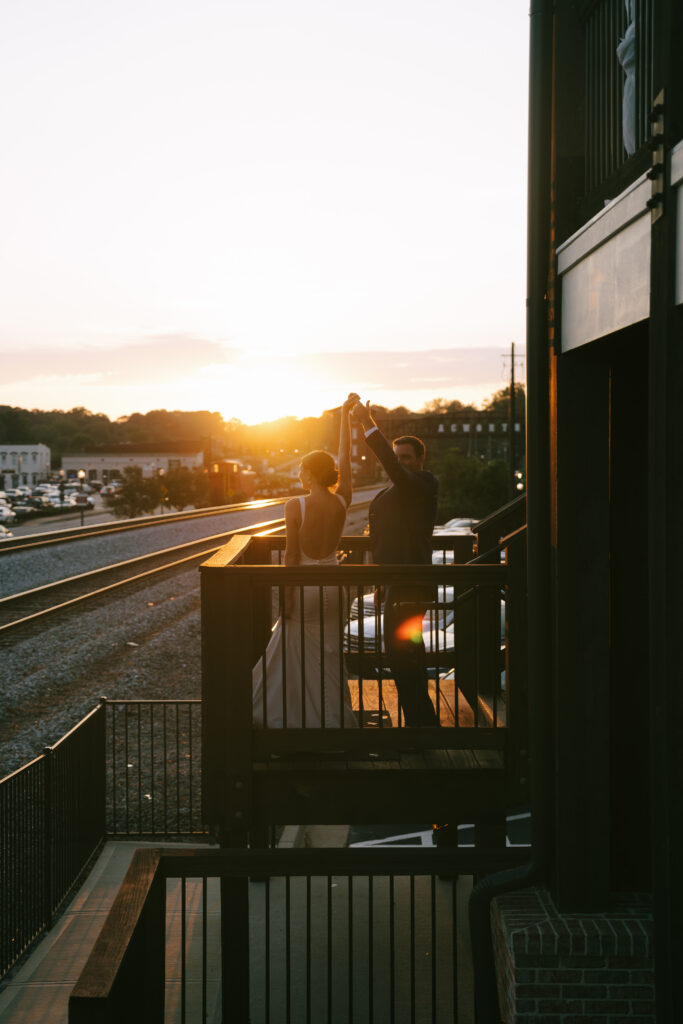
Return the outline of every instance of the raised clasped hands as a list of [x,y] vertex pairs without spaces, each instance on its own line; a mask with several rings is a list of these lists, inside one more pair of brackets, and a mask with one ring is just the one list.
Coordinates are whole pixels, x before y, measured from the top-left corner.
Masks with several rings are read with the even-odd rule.
[[342,411],[347,414],[351,412],[358,404],[360,402],[360,398],[358,394],[354,393],[349,393],[348,397],[344,402],[342,407]]
[[364,404],[359,400],[353,409],[353,416],[364,428],[366,430],[377,425],[373,417],[369,400]]

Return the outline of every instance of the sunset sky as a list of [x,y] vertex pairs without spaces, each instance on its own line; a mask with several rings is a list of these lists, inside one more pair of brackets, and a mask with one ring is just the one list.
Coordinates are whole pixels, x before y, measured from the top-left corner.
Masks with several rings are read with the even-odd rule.
[[379,404],[417,409],[436,395],[478,403],[507,382],[511,340],[524,347],[528,1],[494,0],[485,6],[453,0],[152,0],[23,0],[4,4],[0,16],[2,242],[0,257],[0,403],[42,409],[81,406],[115,417],[156,408],[207,409],[252,423],[284,414],[309,415],[340,403],[351,388]]

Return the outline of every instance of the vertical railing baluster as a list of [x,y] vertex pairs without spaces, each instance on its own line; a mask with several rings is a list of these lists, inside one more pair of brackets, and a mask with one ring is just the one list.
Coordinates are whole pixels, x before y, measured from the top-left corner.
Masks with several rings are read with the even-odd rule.
[[143,832],[142,811],[142,755],[141,732],[141,708],[139,702],[136,706],[137,730],[137,777],[138,781],[137,785],[138,829],[138,833]]
[[180,706],[176,702],[175,709],[175,734],[176,748],[175,753],[176,767],[175,778],[176,798],[176,831],[180,833],[180,730],[179,726],[180,712]]
[[311,999],[311,877],[308,873],[306,876],[306,985],[306,1019],[309,1024],[312,1019],[311,1012],[312,1008]]
[[416,961],[415,908],[415,876],[411,872],[410,877],[409,891],[410,911],[410,994],[411,1024],[415,1023],[416,995]]
[[457,908],[457,886],[455,878],[450,882],[451,888],[451,916],[452,952],[452,968],[451,972],[453,988],[454,1012],[454,1018],[457,1018],[459,1006],[459,968],[458,945],[458,938],[457,927],[458,923]]
[[54,812],[53,803],[54,799],[53,752],[51,747],[45,747],[43,751],[44,757],[44,802],[43,811],[44,849],[44,867],[45,903],[44,918],[47,928],[52,926],[54,902],[54,865],[53,832]]
[[395,988],[395,947],[396,943],[395,936],[395,878],[392,873],[389,877],[389,943],[390,965],[389,977],[390,985],[390,1024],[395,1024],[396,1009]]
[[300,632],[301,675],[300,685],[301,691],[301,710],[299,726],[306,729],[306,645],[304,616],[305,612],[304,599],[304,587],[299,585]]
[[[325,728],[326,722],[325,679],[325,632],[324,619],[327,601],[327,596],[328,590],[321,585],[318,589],[319,593],[319,628],[320,634],[319,638],[320,664],[320,718],[319,727]],[[340,723],[340,727],[343,727],[343,717]],[[341,689],[341,679],[340,681],[340,691]]]
[[265,958],[265,1004],[266,1024],[270,1024],[271,1018],[271,943],[270,926],[271,904],[270,896],[271,876],[267,874],[265,882],[265,910],[264,914],[265,928],[265,948],[264,952]]
[[286,977],[285,981],[286,999],[286,1018],[287,1024],[291,1024],[291,905],[290,882],[290,877],[288,874],[285,879],[285,963]]
[[370,1024],[374,1021],[374,989],[373,985],[374,973],[374,937],[373,933],[374,895],[374,876],[369,874],[368,879],[368,1015]]
[[181,1024],[185,1024],[186,1020],[186,1001],[187,997],[186,978],[186,934],[187,930],[186,913],[186,877],[183,875],[181,879],[181,890],[180,894],[181,912],[181,939],[180,943],[181,949]]
[[433,1020],[437,1020],[437,956],[436,933],[436,899],[435,876],[432,872],[429,876],[430,890],[430,945],[431,967],[432,1009]]
[[358,641],[359,653],[358,686],[359,716],[360,724],[364,725],[365,714],[364,709],[363,683],[365,656],[364,617],[364,587],[358,587],[356,593],[358,612]]
[[354,993],[353,978],[353,876],[349,874],[348,879],[348,980],[348,1019],[353,1021],[353,997]]
[[332,906],[332,876],[328,875],[327,878],[327,978],[327,1018],[328,1024],[332,1023],[332,995],[333,989],[332,984],[333,978],[332,971],[333,957],[332,959],[333,947]]
[[168,829],[168,797],[167,774],[167,706],[165,702],[163,705],[162,731],[163,743],[163,809],[164,813],[163,822],[163,833],[167,835]]
[[338,589],[337,614],[338,645],[339,655],[338,667],[339,679],[339,717],[340,727],[344,728],[344,700],[347,689],[347,678],[344,659],[345,639],[345,617],[344,612],[345,600],[344,602],[345,593],[341,584]]
[[129,756],[129,705],[127,702],[124,706],[124,739],[125,773],[125,801],[124,805],[125,811],[124,817],[125,823],[125,833],[130,835],[129,812],[130,765]]
[[208,949],[208,930],[207,926],[208,904],[208,876],[204,875],[201,880],[202,884],[202,935],[201,939],[202,947],[202,1024],[206,1024],[208,1017],[208,1005],[207,995],[208,973],[207,965]]
[[287,661],[286,657],[287,637],[287,619],[285,613],[286,588],[279,587],[279,591],[281,615],[281,621],[282,639],[281,648],[282,702],[282,710],[283,728],[287,728],[288,724],[287,711]]
[[192,730],[192,705],[188,704],[188,758],[189,771],[188,786],[189,791],[188,804],[188,811],[189,815],[188,830],[190,833],[194,833],[193,792],[194,779],[193,768],[193,753]]

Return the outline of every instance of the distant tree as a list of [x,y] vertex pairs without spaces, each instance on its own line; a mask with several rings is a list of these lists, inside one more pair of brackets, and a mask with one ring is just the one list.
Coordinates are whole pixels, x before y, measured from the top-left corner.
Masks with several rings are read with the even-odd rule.
[[[509,385],[504,388],[496,392],[483,403],[484,410],[501,414],[507,415],[509,411],[510,389]],[[525,413],[525,391],[524,386],[520,383],[516,383],[514,392],[515,398],[515,411],[517,416],[523,418]]]
[[140,467],[134,466],[124,467],[123,474],[123,482],[114,494],[108,494],[104,496],[105,504],[113,511],[116,516],[133,518],[138,516],[154,513],[161,501],[161,484],[158,477],[144,478]]
[[[204,508],[209,507],[213,504],[211,494],[211,485],[209,477],[204,471],[200,469],[192,470],[193,484],[193,503],[196,508]],[[236,500],[233,495],[233,501]]]
[[507,464],[499,460],[487,462],[475,457],[464,455],[453,449],[437,461],[432,460],[430,467],[439,479],[439,498],[438,521],[444,522],[457,516],[481,518],[493,512],[507,502]]
[[195,491],[194,475],[188,467],[179,467],[168,472],[163,479],[163,484],[167,492],[167,500],[169,505],[177,510],[181,510],[194,503]]

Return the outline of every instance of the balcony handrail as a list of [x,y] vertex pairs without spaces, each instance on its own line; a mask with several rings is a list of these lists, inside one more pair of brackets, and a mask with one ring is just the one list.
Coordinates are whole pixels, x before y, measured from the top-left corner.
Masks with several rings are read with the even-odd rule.
[[[526,849],[503,848],[397,849],[238,849],[204,850],[161,847],[136,851],[94,947],[69,997],[69,1024],[95,1024],[132,1015],[151,1024],[161,1024],[164,1018],[164,973],[166,934],[165,909],[166,881],[221,879],[221,938],[224,945],[221,966],[224,1008],[228,1004],[228,1019],[244,1019],[249,1000],[249,898],[245,888],[248,877],[256,877],[269,884],[273,878],[328,878],[364,878],[473,875],[520,864],[527,855]],[[457,918],[454,887],[452,901],[454,926]],[[347,944],[352,942],[350,929]]]

